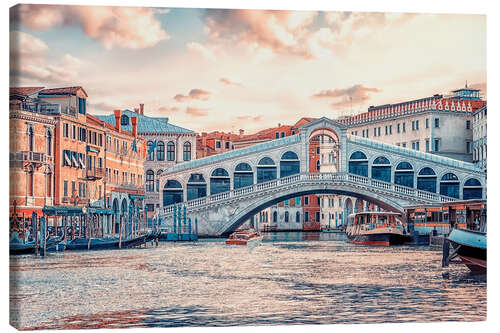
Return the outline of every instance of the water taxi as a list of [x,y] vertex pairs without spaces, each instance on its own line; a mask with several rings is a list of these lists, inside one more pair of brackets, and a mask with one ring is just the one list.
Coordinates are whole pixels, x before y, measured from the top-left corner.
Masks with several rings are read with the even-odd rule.
[[470,200],[466,201],[460,201],[443,204],[443,208],[449,212],[450,224],[453,228],[447,238],[447,241],[451,244],[453,251],[451,255],[444,253],[450,250],[443,248],[443,255],[444,261],[448,262],[456,256],[460,258],[461,262],[467,266],[472,272],[479,273],[486,273],[487,265],[487,235],[486,212],[486,202],[481,200]]
[[376,212],[366,211],[364,212],[350,214],[348,218],[348,224],[345,232],[350,242],[355,244],[389,246],[402,244],[411,240],[410,236],[406,231],[402,221],[401,213],[389,212]]
[[263,237],[257,232],[252,230],[247,230],[243,231],[237,231],[231,234],[227,240],[225,241],[226,245],[240,245],[245,246],[247,245],[252,246],[256,246],[260,244],[262,240]]

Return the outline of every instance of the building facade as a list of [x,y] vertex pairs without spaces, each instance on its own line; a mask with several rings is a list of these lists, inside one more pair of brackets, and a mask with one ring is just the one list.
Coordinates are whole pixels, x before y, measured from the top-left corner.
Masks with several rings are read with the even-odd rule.
[[390,104],[369,107],[368,111],[357,115],[337,120],[348,126],[350,134],[367,138],[415,150],[423,151],[472,163],[472,147],[473,135],[472,131],[473,113],[487,103],[480,98],[480,92],[476,89],[471,89],[467,87],[455,90],[451,94],[446,96],[437,94],[430,97],[394,104]]
[[[13,102],[22,99],[18,106],[33,117],[50,119],[53,126],[45,130],[45,141],[38,137],[39,145],[44,144],[47,157],[50,149],[52,164],[49,180],[43,180],[39,177],[34,179],[35,187],[45,186],[50,192],[50,200],[45,200],[43,207],[57,207],[58,214],[49,216],[49,225],[56,227],[61,225],[62,219],[66,218],[64,208],[70,208],[88,216],[98,227],[99,235],[117,234],[120,222],[131,223],[138,220],[142,213],[144,201],[144,183],[143,179],[146,142],[137,135],[137,118],[130,120],[133,125],[129,132],[119,127],[105,122],[87,113],[87,95],[83,87],[63,87],[65,88],[41,89],[22,98],[17,90],[27,88],[10,88],[11,111]],[[11,152],[17,154],[26,147],[13,146]],[[121,111],[117,110],[114,115],[119,117]],[[39,204],[35,202],[33,207],[38,208]],[[38,210],[39,216],[43,213]]]
[[132,110],[123,110],[119,115],[97,115],[97,117],[115,127],[118,122],[122,128],[129,131],[133,129],[132,119],[137,118],[137,135],[144,139],[146,143],[145,149],[146,153],[144,163],[144,173],[140,175],[144,181],[145,203],[149,218],[152,217],[160,206],[160,199],[159,177],[169,166],[191,160],[196,159],[197,145],[195,132],[172,124],[167,117],[152,117],[144,115],[144,105],[141,103],[139,108]]
[[487,104],[474,112],[473,117],[473,162],[486,171],[487,169]]

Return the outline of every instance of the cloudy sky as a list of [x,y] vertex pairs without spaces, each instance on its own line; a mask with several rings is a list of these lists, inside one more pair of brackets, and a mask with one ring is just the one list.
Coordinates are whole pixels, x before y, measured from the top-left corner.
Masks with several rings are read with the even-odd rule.
[[466,79],[471,86],[486,90],[486,18],[482,15],[465,15],[337,12],[158,8],[21,5],[11,9],[10,44],[11,60],[11,85],[56,87],[82,85],[89,95],[90,113],[109,114],[114,109],[133,108],[144,102],[147,115],[169,117],[172,123],[198,131],[226,130],[236,132],[241,128],[249,132],[283,123],[292,124],[302,116],[335,118],[339,116],[364,112],[368,106],[397,102],[443,93],[464,86]]

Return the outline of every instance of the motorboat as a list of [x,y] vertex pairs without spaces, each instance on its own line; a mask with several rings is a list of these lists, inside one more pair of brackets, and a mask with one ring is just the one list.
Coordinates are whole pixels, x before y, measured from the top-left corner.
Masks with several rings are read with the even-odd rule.
[[382,246],[399,245],[411,241],[411,237],[407,232],[402,222],[402,218],[400,213],[390,212],[365,211],[357,213],[350,214],[348,218],[348,224],[345,232],[348,238],[349,242],[356,244],[369,245],[378,245]]
[[261,242],[263,237],[257,232],[252,230],[246,230],[244,231],[237,231],[231,234],[227,240],[225,241],[226,245],[234,245],[247,246],[245,245],[254,246],[259,245]]

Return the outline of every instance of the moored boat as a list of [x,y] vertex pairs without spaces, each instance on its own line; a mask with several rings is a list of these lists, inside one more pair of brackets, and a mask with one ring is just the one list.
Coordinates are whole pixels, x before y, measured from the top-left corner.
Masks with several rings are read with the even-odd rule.
[[332,233],[341,233],[345,231],[345,228],[341,227],[322,227],[321,230],[321,232]]
[[406,231],[402,222],[401,214],[393,212],[373,212],[367,211],[349,215],[348,220],[348,224],[345,232],[350,242],[355,244],[388,246],[393,245],[400,245],[411,240],[410,236]]
[[451,245],[453,249],[453,253],[449,255],[443,246],[444,261],[447,263],[456,256],[460,257],[461,262],[467,266],[473,273],[486,273],[487,267],[487,235],[486,212],[486,202],[481,200],[471,200],[467,201],[458,202],[443,204],[443,208],[449,211],[450,219],[450,224],[454,227],[446,239]]
[[226,241],[226,245],[239,245],[244,246],[248,245],[251,246],[255,246],[261,243],[263,237],[257,232],[250,230],[248,231],[239,231],[232,233]]

